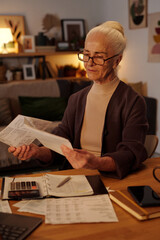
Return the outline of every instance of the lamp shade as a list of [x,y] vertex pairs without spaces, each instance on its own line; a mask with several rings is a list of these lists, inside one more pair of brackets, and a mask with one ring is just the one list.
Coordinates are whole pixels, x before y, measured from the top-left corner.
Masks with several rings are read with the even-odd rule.
[[5,44],[6,44],[11,41],[13,41],[13,37],[11,31],[11,29],[9,28],[0,28],[0,47],[1,47]]

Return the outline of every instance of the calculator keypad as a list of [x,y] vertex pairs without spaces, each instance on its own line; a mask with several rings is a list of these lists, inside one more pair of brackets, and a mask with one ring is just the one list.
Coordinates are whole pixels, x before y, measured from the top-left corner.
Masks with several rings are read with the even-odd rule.
[[8,197],[13,199],[30,198],[38,197],[40,196],[39,191],[38,184],[34,181],[29,181],[23,182],[25,181],[19,182],[14,182],[14,181],[10,183],[10,190],[8,192]]

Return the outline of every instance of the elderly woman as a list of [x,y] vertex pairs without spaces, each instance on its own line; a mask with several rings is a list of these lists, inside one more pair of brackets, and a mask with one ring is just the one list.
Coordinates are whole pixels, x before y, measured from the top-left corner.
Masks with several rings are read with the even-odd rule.
[[[132,88],[119,80],[116,73],[116,69],[122,58],[122,55],[126,45],[126,40],[124,35],[123,28],[118,22],[112,21],[108,21],[90,30],[86,37],[84,50],[78,54],[79,59],[83,62],[89,79],[93,81],[93,84],[72,95],[69,100],[62,122],[58,127],[53,130],[54,134],[67,138],[71,143],[74,149],[70,149],[65,146],[61,146],[65,159],[63,159],[63,169],[72,168],[80,168],[97,169],[102,172],[114,177],[123,178],[130,172],[138,168],[143,161],[148,157],[144,146],[144,142],[148,126],[146,115],[146,107],[143,97],[139,96]],[[41,164],[62,164],[62,159],[54,152],[42,146],[41,147],[31,144],[30,146],[12,147],[8,149],[15,156],[22,160],[25,160],[32,157],[38,159]]]

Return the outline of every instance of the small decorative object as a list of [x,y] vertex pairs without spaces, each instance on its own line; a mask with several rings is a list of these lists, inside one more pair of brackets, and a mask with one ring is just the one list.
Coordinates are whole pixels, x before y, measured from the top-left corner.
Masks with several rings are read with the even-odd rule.
[[64,66],[60,66],[58,70],[58,77],[75,77],[76,75],[76,71],[79,69],[77,68],[72,65],[66,65]]
[[13,80],[13,75],[12,71],[8,69],[9,70],[7,70],[5,75],[8,82]]
[[46,14],[45,17],[44,17],[42,22],[44,33],[48,38],[49,40],[49,44],[46,45],[55,45],[55,41],[60,39],[61,35],[60,37],[61,28],[60,30],[61,24],[59,17],[55,14],[56,15],[52,14]]
[[149,27],[148,36],[148,44],[149,42],[148,51],[148,58],[149,62],[160,62],[160,12],[156,12],[158,13],[149,14],[148,21],[148,29]]
[[76,76],[77,78],[86,77],[86,71],[84,69],[80,69],[80,67],[76,72]]
[[35,68],[34,64],[24,64],[23,67],[23,75],[25,80],[31,80],[36,78],[35,73]]
[[43,28],[45,31],[46,32],[47,32],[54,27],[60,26],[60,20],[58,16],[56,15],[51,14],[47,14],[47,16],[46,14],[43,20]]
[[13,79],[17,81],[22,80],[22,71],[19,70],[15,72],[15,79]]
[[57,46],[56,50],[59,51],[65,51],[70,50],[70,46],[69,42],[65,42],[59,41],[61,42],[57,42]]
[[61,20],[62,32],[62,37],[63,41],[65,41],[69,42],[72,47],[73,50],[78,50],[82,47],[83,47],[84,40],[85,36],[85,27],[84,20],[82,19],[63,19]]
[[36,46],[46,46],[48,42],[48,38],[45,36],[43,32],[39,32],[35,39],[36,39]]
[[23,36],[23,51],[26,52],[35,52],[35,41],[34,36],[30,35],[27,35]]
[[129,25],[130,29],[134,29],[147,27],[147,0],[129,0]]

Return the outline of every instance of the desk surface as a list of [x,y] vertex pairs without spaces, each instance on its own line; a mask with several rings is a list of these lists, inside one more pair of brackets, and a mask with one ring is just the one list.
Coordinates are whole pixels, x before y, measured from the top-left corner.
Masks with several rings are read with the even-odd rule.
[[[118,218],[120,222],[114,223],[95,223],[73,224],[51,225],[46,225],[43,221],[43,224],[34,231],[27,239],[43,239],[66,240],[106,240],[114,239],[122,240],[120,239],[148,240],[152,239],[156,240],[160,239],[160,233],[159,229],[160,225],[160,218],[144,221],[139,221],[132,216],[117,205],[113,203],[114,208]],[[145,161],[144,167],[140,170],[136,172],[121,180],[109,178],[102,176],[101,177],[105,185],[115,190],[118,189],[125,189],[129,185],[150,185],[155,191],[160,192],[160,184],[154,179],[152,175],[152,171],[155,166],[160,165],[160,158],[153,158]],[[85,170],[83,169],[79,170],[70,170],[55,172],[52,173],[57,174],[62,174],[66,175],[71,174],[80,174],[91,175],[100,174],[95,170]],[[10,205],[13,213],[17,213],[17,208],[12,205],[16,202],[14,201],[10,201]],[[39,216],[43,218],[44,216],[27,213],[18,213],[24,215]],[[35,174],[36,176],[41,174]]]

